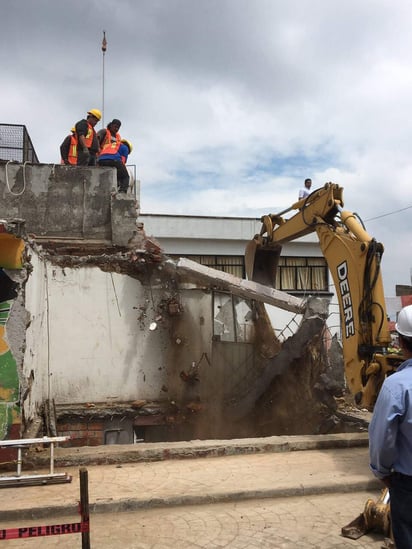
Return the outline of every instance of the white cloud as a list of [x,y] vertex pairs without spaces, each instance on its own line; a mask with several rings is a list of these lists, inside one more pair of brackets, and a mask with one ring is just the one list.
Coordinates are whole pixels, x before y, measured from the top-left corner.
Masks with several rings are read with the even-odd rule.
[[[104,123],[114,117],[122,119],[122,134],[133,142],[134,150],[129,162],[136,164],[138,177],[142,183],[142,210],[153,212],[256,216],[286,208],[293,203],[304,178],[311,175],[315,187],[332,180],[344,187],[345,206],[367,219],[412,205],[410,148],[412,140],[412,70],[410,66],[412,6],[408,0],[346,0],[288,0],[118,0],[74,0],[69,3],[56,0],[2,0],[2,30],[0,56],[3,72],[1,122],[26,124],[41,162],[58,162],[59,145],[72,126],[91,108],[103,108],[103,65],[105,69]],[[386,291],[393,294],[395,283],[409,283],[412,221],[408,210],[366,224],[370,233],[385,244],[384,269]],[[104,60],[100,49],[103,29],[109,45]]]

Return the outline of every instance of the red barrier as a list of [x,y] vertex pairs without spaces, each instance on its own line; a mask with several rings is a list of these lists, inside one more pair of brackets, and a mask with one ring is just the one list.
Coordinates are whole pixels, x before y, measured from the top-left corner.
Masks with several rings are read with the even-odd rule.
[[89,522],[81,522],[77,523],[70,523],[50,525],[13,528],[5,529],[0,529],[0,540],[20,539],[56,535],[80,533],[89,532]]
[[67,523],[50,525],[0,529],[0,540],[21,539],[31,538],[44,536],[68,534],[82,534],[82,549],[90,549],[90,531],[89,508],[88,483],[88,471],[84,468],[79,469],[80,477],[80,497],[79,512],[81,516],[81,522],[75,523]]

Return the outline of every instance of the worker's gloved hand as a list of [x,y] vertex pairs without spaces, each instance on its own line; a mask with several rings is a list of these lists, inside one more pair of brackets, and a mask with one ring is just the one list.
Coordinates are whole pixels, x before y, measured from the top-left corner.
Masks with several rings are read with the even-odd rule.
[[85,161],[87,158],[87,162],[88,161],[90,157],[90,153],[88,149],[89,148],[84,148],[82,151],[82,156],[84,159]]

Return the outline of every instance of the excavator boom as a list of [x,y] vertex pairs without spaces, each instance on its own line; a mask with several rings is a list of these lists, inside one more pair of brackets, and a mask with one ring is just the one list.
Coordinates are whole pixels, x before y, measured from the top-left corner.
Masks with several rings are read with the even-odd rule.
[[[266,285],[274,286],[278,259],[281,252],[281,245],[285,242],[299,238],[313,232],[317,223],[321,220],[332,225],[339,208],[343,206],[342,188],[335,184],[329,184],[313,192],[307,197],[297,202],[287,209],[277,214],[269,214],[261,217],[262,227],[260,233],[248,243],[245,254],[246,273],[249,279]],[[298,211],[294,216],[286,220],[283,216],[293,210]]]
[[[261,230],[246,247],[245,256],[247,278],[275,288],[277,266],[283,243],[290,241],[315,232],[333,279],[339,304],[346,380],[357,404],[372,410],[384,378],[397,367],[401,360],[400,355],[387,352],[391,342],[387,319],[380,265],[384,247],[369,235],[355,214],[343,209],[343,188],[333,183],[327,183],[322,187],[278,214],[263,215]],[[283,216],[290,211],[297,211],[288,220]]]

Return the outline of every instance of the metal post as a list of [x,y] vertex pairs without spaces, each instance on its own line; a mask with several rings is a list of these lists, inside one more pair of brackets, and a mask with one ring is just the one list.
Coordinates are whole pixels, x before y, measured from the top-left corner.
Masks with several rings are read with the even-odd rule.
[[[88,472],[86,468],[82,468],[79,470],[80,480],[80,509],[82,528],[82,549],[90,549],[90,528],[89,505],[88,482]],[[87,525],[86,531],[83,531],[84,525]]]
[[50,444],[50,474],[53,474],[54,472],[54,444],[52,441]]
[[104,122],[104,114],[105,94],[104,86],[105,82],[105,54],[107,47],[107,43],[105,33],[105,31],[103,31],[102,50],[102,125],[103,129],[105,127]]
[[18,477],[21,476],[22,466],[22,447],[20,446],[18,447],[17,464],[17,475]]

